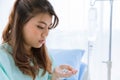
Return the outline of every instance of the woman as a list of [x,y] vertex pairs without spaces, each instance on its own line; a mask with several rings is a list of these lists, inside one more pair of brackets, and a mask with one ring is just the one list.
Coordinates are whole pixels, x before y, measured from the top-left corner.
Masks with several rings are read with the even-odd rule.
[[9,19],[8,23],[3,32],[2,38],[3,36],[3,42],[0,46],[0,80],[57,80],[63,77],[69,77],[75,74],[76,74],[77,71],[68,65],[61,65],[57,67],[54,66],[54,63],[51,56],[47,53],[47,50],[45,44],[46,37],[48,36],[49,30],[56,27],[59,21],[57,16],[52,6],[49,2],[48,0],[16,0],[12,11],[9,17]]

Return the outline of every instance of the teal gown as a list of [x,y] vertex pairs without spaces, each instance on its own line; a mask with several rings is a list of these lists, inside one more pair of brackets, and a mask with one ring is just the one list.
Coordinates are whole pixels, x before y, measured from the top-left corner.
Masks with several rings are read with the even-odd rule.
[[[9,44],[5,43],[4,43],[0,45],[0,80],[32,80],[32,77],[28,75],[22,73],[17,66],[16,66],[12,56],[10,56],[12,55],[8,53],[12,52],[12,48]],[[51,80],[51,76],[47,71],[45,75],[41,77],[41,75],[43,71],[41,68],[39,71],[39,74],[37,75],[35,80]],[[52,69],[54,69],[54,66],[52,66]],[[52,57],[51,60],[53,61]],[[52,64],[54,65],[53,62]]]

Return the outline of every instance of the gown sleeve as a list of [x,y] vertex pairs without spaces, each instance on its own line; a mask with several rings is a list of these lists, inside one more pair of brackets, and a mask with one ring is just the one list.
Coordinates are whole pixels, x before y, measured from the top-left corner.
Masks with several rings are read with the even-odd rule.
[[9,77],[2,66],[0,64],[0,80],[10,80]]
[[11,71],[10,62],[8,58],[7,52],[3,47],[2,48],[0,44],[0,80],[13,80],[11,75],[12,75]]
[[[54,61],[54,57],[49,54],[50,58],[52,62],[52,72],[53,72],[56,66],[55,62]],[[49,74],[48,76],[48,80],[52,80],[51,77],[52,79],[52,74]]]

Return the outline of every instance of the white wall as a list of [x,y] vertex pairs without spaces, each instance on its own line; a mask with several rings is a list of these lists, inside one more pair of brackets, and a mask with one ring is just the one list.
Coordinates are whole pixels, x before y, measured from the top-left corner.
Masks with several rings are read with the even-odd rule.
[[1,42],[1,37],[3,29],[6,24],[7,23],[9,14],[11,10],[12,6],[14,0],[9,0],[11,1],[5,0],[0,0],[0,34],[1,32],[0,37],[0,44]]
[[89,13],[87,13],[88,9],[86,5],[88,4],[87,1],[87,0],[82,1],[76,0],[64,0],[66,1],[59,0],[55,1],[57,0],[50,0],[52,3],[59,17],[60,21],[60,22],[57,28],[56,29],[51,31],[49,36],[48,39],[48,43],[47,43],[49,48],[78,48],[85,49],[87,45],[87,34],[85,34],[87,31],[87,23],[86,25],[87,21],[85,20],[89,17],[85,16]]

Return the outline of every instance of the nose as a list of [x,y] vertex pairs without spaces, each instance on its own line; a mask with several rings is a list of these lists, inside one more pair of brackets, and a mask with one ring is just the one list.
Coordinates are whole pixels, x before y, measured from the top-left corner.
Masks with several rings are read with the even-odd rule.
[[48,36],[49,31],[46,27],[46,29],[44,29],[41,35],[44,39],[45,38]]

